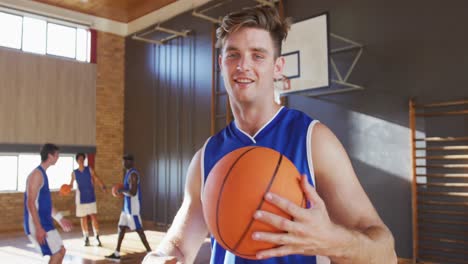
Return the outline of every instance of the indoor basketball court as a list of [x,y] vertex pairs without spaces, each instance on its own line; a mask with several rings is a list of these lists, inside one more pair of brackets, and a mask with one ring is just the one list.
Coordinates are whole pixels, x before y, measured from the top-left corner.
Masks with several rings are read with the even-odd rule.
[[[53,263],[61,253],[65,263],[141,263],[149,251],[172,250],[188,256],[188,263],[253,263],[261,250],[274,250],[293,242],[284,239],[277,243],[258,241],[258,231],[279,235],[317,233],[312,224],[294,232],[288,229],[300,220],[300,212],[311,212],[322,201],[307,191],[308,185],[324,202],[326,217],[318,218],[349,231],[359,232],[373,245],[384,245],[361,229],[371,221],[395,241],[384,248],[397,256],[398,263],[468,263],[468,91],[466,87],[468,2],[456,0],[444,4],[439,1],[236,0],[0,0],[0,223],[0,263]],[[223,16],[253,7],[274,11],[282,22],[287,17],[291,23],[281,47],[276,44],[275,32],[269,31],[266,50],[260,34],[249,35],[250,30],[265,31],[260,23],[228,30]],[[305,247],[286,252],[287,263],[327,263],[335,257],[310,253]],[[264,263],[286,263],[279,257]],[[250,120],[246,108],[259,116]],[[193,216],[196,220],[184,222],[184,216]],[[287,198],[288,205],[271,193]],[[235,42],[235,36],[242,36],[247,40]],[[261,90],[266,82],[272,88]],[[255,129],[245,129],[247,122]]]

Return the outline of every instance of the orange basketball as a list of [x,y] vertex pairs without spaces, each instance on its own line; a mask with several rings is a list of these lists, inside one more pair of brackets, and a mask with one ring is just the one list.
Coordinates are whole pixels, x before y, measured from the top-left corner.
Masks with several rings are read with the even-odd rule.
[[255,146],[249,146],[232,151],[219,160],[210,172],[204,187],[202,198],[203,209],[205,220],[210,231],[220,245],[237,256],[254,260],[258,251],[271,248],[278,245],[252,239],[252,232],[259,231],[281,233],[282,231],[253,218],[254,213],[258,210],[264,210],[291,219],[291,216],[264,200],[264,195],[269,191],[279,195],[305,208],[305,199],[300,184],[301,175],[291,161],[286,157],[273,149]]
[[123,197],[123,194],[118,192],[118,190],[123,189],[124,189],[124,185],[122,183],[119,183],[115,184],[112,188],[112,194],[114,197],[118,197],[119,198]]
[[59,193],[60,195],[64,196],[68,195],[71,191],[71,186],[67,184],[63,184],[60,188]]

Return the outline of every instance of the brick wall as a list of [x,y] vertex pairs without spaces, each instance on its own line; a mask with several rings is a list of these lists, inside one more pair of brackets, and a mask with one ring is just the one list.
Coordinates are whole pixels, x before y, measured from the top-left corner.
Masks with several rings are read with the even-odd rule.
[[[101,222],[117,222],[121,209],[122,200],[112,197],[110,190],[113,184],[121,181],[123,173],[121,158],[123,153],[124,131],[124,63],[125,41],[123,37],[98,31],[97,42],[97,69],[96,92],[96,146],[95,169],[98,175],[108,186],[109,193],[102,193],[97,187],[96,191],[98,207],[98,217]],[[0,232],[21,230],[23,221],[23,193],[0,193],[0,204],[3,208],[0,218]],[[74,194],[63,198],[53,191],[52,196],[54,206],[61,211],[67,211],[71,213],[70,219],[74,222],[76,228],[80,228],[78,218],[74,217],[75,213]]]
[[[96,141],[97,151],[95,161],[95,169],[98,175],[110,188],[114,183],[121,182],[123,173],[121,160],[123,152],[124,136],[124,74],[124,68],[125,38],[108,33],[98,32],[97,41],[97,73],[96,96]],[[113,197],[109,193],[105,194],[99,191],[96,191],[98,202],[98,216],[101,221],[117,221],[121,210],[121,200]]]

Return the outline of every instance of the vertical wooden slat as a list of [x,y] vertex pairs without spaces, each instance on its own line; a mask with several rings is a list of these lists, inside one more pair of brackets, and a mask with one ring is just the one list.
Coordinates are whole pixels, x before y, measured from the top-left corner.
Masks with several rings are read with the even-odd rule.
[[232,114],[230,104],[229,96],[226,93],[226,125],[228,125],[232,120]]
[[417,213],[418,215],[417,208],[418,204],[417,197],[417,193],[416,170],[416,159],[415,161],[416,154],[415,147],[416,129],[415,104],[414,99],[410,99],[409,104],[409,119],[410,135],[411,153],[412,175],[412,211],[413,233],[413,264],[416,264],[418,257],[418,228]]
[[212,27],[211,38],[212,44],[211,49],[212,47],[212,75],[211,88],[212,86],[211,93],[211,130],[210,128],[211,135],[214,135],[216,130],[216,96],[217,98],[216,89],[215,79],[216,71],[216,45],[215,47],[216,41],[216,24],[213,24]]

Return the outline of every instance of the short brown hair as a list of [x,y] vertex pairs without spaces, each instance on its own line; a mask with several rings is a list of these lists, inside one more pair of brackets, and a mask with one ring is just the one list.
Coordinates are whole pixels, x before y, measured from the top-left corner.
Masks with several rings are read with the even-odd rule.
[[48,159],[48,156],[49,154],[54,155],[58,150],[59,152],[59,147],[54,144],[50,143],[45,143],[42,147],[41,145],[40,153],[41,157],[41,161],[44,162]]
[[282,42],[286,37],[291,24],[290,19],[282,19],[276,9],[268,6],[262,6],[260,7],[253,7],[245,8],[239,11],[230,13],[223,18],[221,25],[216,29],[217,41],[217,47],[222,48],[227,37],[232,33],[244,27],[264,29],[269,32],[273,42],[275,59],[281,55],[281,48]]

